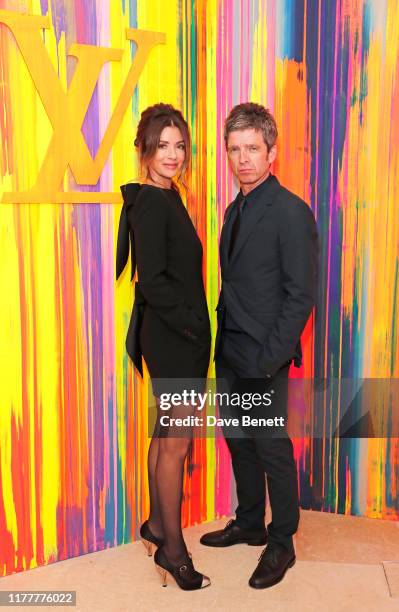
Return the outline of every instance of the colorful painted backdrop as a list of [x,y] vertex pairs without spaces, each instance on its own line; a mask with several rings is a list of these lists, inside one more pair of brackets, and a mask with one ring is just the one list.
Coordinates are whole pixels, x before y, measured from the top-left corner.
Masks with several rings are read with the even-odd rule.
[[[397,341],[399,224],[399,10],[396,0],[169,0],[167,4],[159,0],[74,0],[0,0],[0,9],[48,17],[49,28],[41,31],[38,49],[43,45],[64,93],[71,86],[77,58],[66,54],[73,43],[122,49],[119,60],[104,63],[81,129],[90,154],[95,158],[135,53],[135,45],[125,38],[126,27],[163,32],[167,39],[150,52],[102,167],[99,180],[86,185],[69,167],[60,187],[66,198],[38,203],[4,203],[7,193],[25,192],[36,182],[54,130],[47,108],[54,102],[53,112],[60,124],[69,120],[62,97],[42,101],[10,28],[0,23],[0,169],[3,197],[0,207],[0,318],[2,322],[0,360],[0,575],[127,542],[136,537],[138,524],[146,517],[148,502],[145,465],[148,442],[146,415],[147,377],[142,384],[127,358],[124,343],[133,297],[128,271],[116,285],[114,258],[117,227],[120,212],[119,185],[137,176],[133,139],[140,112],[148,105],[163,100],[181,107],[192,128],[194,153],[192,194],[187,204],[204,246],[204,268],[212,325],[219,286],[217,246],[224,209],[237,190],[227,170],[222,132],[225,115],[236,102],[251,100],[261,102],[274,111],[279,127],[277,174],[282,182],[309,202],[317,218],[321,239],[321,276],[316,321],[311,320],[304,335],[305,363],[299,376],[393,377],[399,375],[399,346]],[[399,519],[399,443],[396,439],[328,440],[296,440],[302,507],[382,518]],[[232,512],[234,484],[224,443],[221,439],[196,441],[188,466],[184,519],[188,525]],[[72,203],[70,192],[90,192],[90,203]],[[96,192],[117,194],[104,203]]]

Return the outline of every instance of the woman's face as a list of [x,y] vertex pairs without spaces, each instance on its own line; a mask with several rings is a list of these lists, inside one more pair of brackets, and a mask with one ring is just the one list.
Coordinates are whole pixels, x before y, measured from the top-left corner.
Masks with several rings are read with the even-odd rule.
[[149,164],[150,177],[157,182],[169,183],[174,176],[180,173],[186,157],[185,145],[180,129],[174,126],[164,127],[161,133],[157,151],[155,155]]

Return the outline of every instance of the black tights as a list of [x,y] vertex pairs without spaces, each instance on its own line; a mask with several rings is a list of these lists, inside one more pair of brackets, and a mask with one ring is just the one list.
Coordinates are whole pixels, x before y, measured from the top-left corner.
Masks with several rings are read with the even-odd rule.
[[187,556],[187,549],[183,537],[181,525],[181,508],[183,496],[183,480],[185,459],[189,451],[192,439],[192,427],[161,426],[159,417],[167,415],[172,418],[182,418],[194,414],[194,407],[182,405],[175,406],[166,411],[161,410],[157,402],[157,418],[148,453],[148,471],[150,503],[149,527],[154,535],[164,540],[163,550],[169,561],[177,565]]

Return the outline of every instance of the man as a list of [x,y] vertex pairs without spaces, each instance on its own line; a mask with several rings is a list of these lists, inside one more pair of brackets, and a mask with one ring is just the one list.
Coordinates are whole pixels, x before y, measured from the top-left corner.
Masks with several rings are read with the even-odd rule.
[[[235,389],[248,390],[248,381],[261,382],[274,403],[273,409],[263,406],[263,417],[272,414],[285,418],[287,411],[288,372],[292,359],[298,368],[302,358],[300,336],[315,303],[318,250],[317,228],[312,211],[304,201],[283,187],[269,169],[276,156],[277,127],[273,115],[261,105],[246,102],[233,108],[226,120],[224,137],[230,166],[240,185],[240,190],[234,202],[227,208],[221,235],[220,250],[222,284],[218,307],[218,328],[215,350],[216,372],[220,390],[223,378],[230,392]],[[235,520],[229,521],[224,529],[203,535],[200,542],[207,546],[221,547],[242,543],[257,545],[268,543],[248,583],[255,588],[267,588],[280,581],[289,567],[296,563],[292,537],[297,529],[299,518],[297,476],[292,443],[287,434],[276,427],[274,433],[259,435],[259,429],[223,430],[231,455],[237,490],[238,505]],[[264,522],[265,508],[265,473],[273,518],[266,531]]]

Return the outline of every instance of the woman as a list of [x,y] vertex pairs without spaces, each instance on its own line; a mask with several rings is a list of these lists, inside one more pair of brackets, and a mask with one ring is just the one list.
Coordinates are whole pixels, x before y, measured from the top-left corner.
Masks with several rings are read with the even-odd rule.
[[[150,515],[139,531],[151,556],[151,544],[158,546],[154,559],[166,586],[166,571],[173,576],[180,587],[188,591],[210,585],[210,579],[195,570],[184,541],[181,526],[181,510],[184,462],[192,439],[192,428],[161,427],[159,398],[163,392],[182,392],[185,388],[194,389],[205,382],[210,357],[210,324],[202,276],[202,246],[173,179],[177,177],[183,183],[190,160],[191,143],[188,125],[179,111],[167,104],[156,104],[142,112],[135,141],[144,178],[142,184],[128,184],[121,187],[124,198],[118,236],[117,263],[117,279],[125,266],[129,252],[129,234],[132,247],[132,276],[137,263],[138,282],[135,287],[135,302],[126,342],[128,352],[141,373],[141,355],[145,359],[152,381],[154,394],[157,398],[157,420],[148,453],[148,471],[150,495]],[[168,411],[169,417],[182,417],[194,414],[195,406],[181,404]]]

